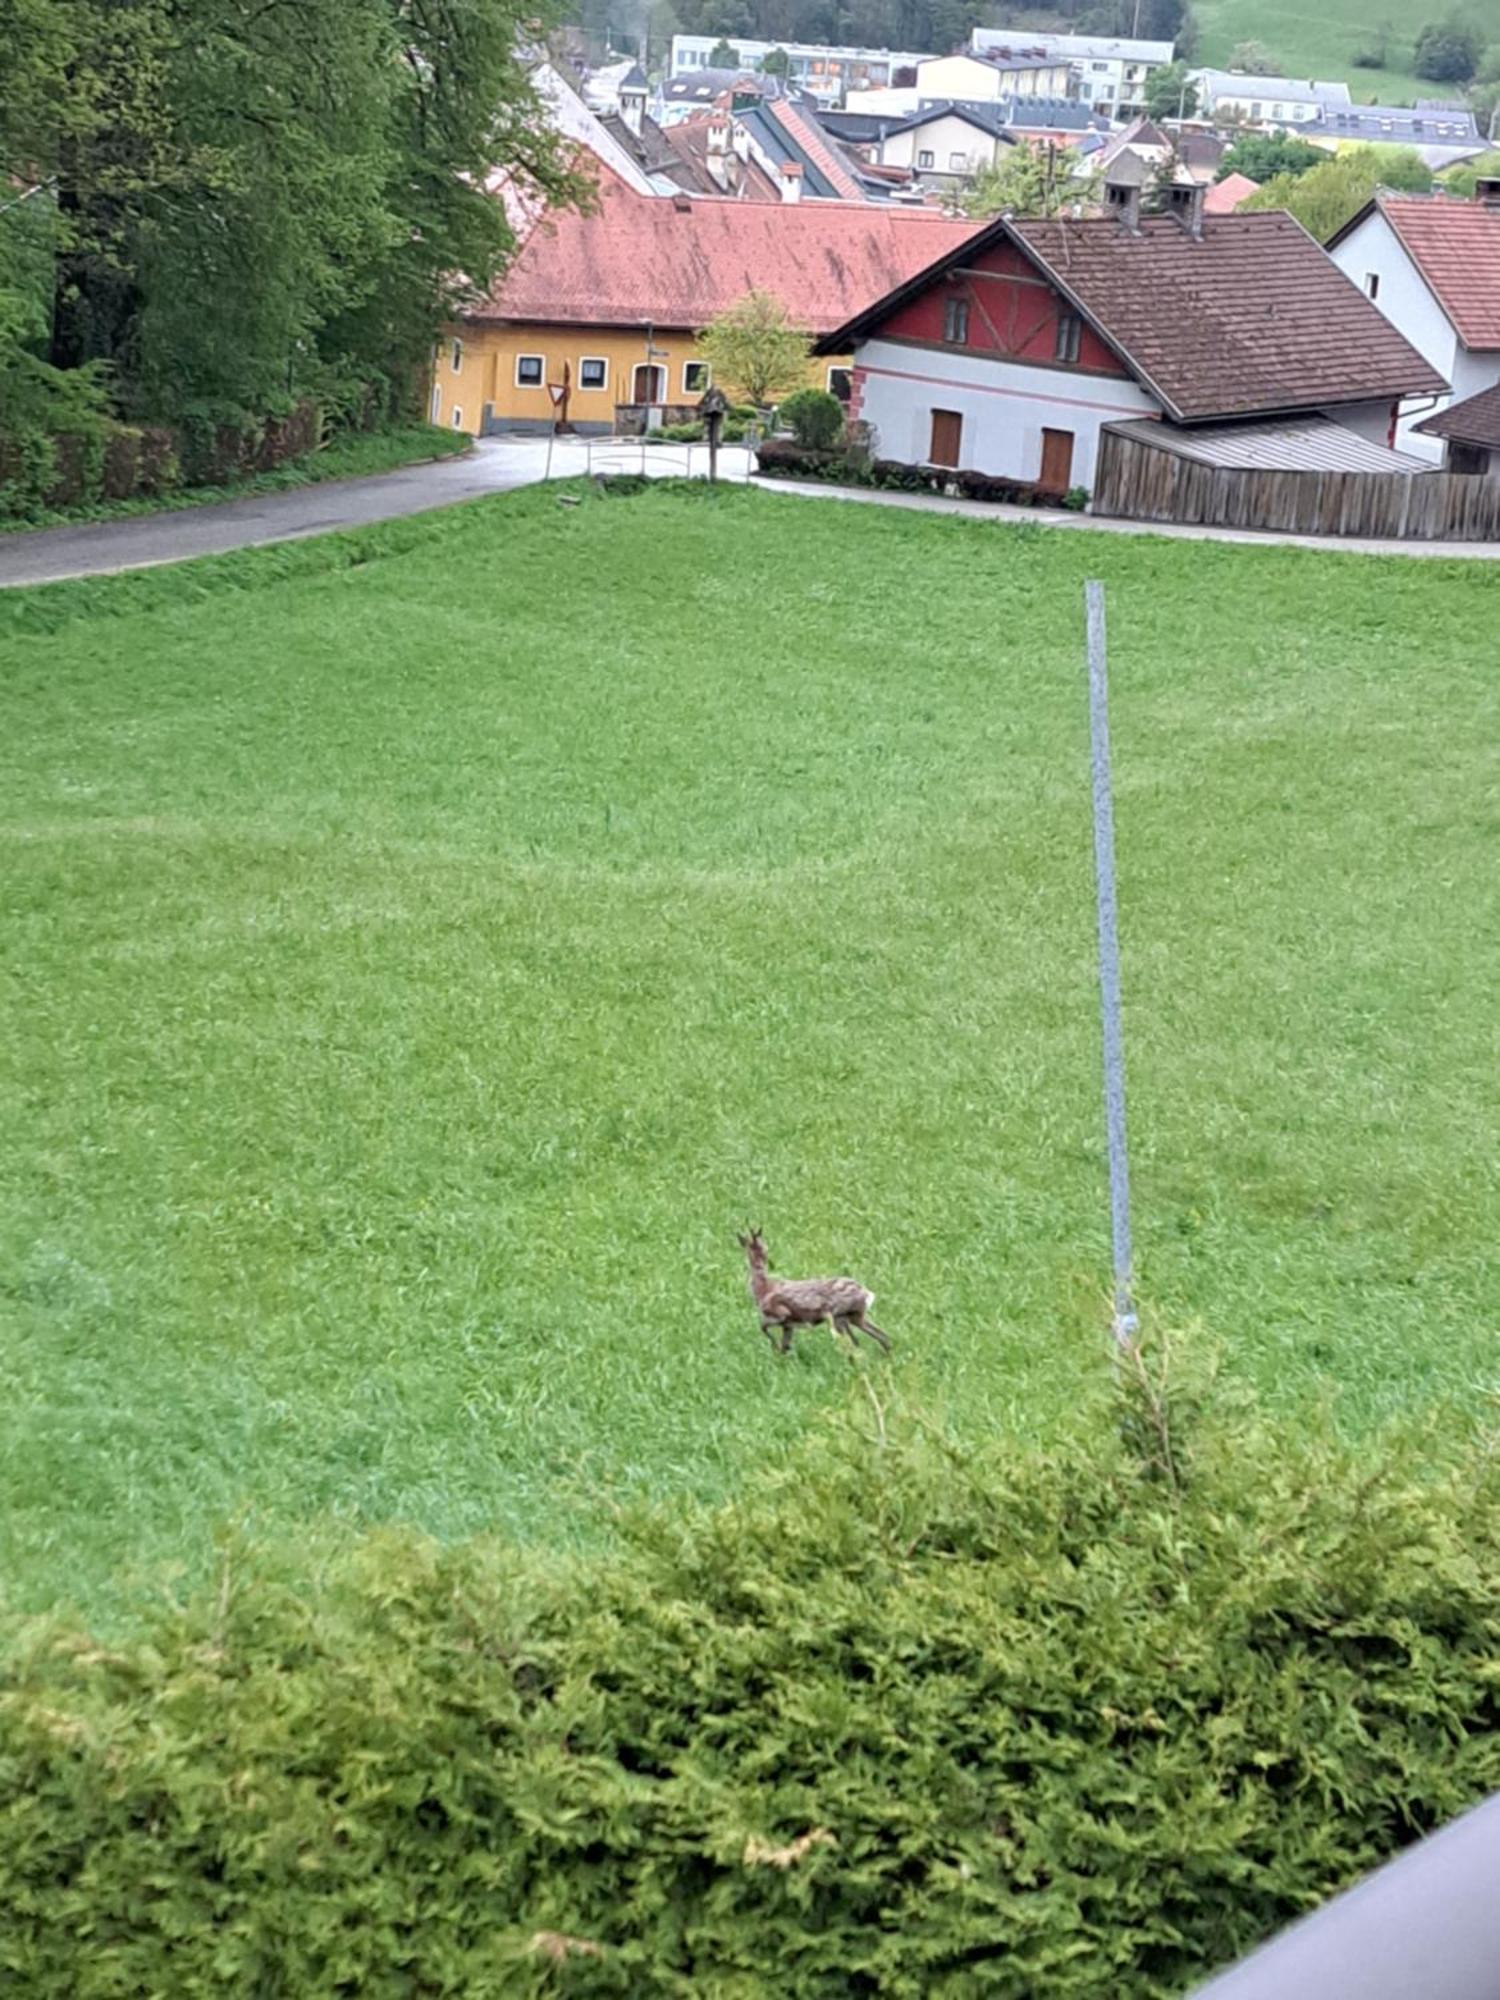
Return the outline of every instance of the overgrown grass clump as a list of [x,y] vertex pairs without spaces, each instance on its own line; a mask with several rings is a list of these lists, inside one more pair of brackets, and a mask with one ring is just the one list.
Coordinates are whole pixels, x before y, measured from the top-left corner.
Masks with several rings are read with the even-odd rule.
[[1500,1479],[1484,1442],[1392,1430],[1354,1453],[1315,1420],[1289,1435],[1259,1418],[1215,1418],[1169,1452],[1129,1450],[1100,1401],[1051,1448],[965,1447],[872,1387],[783,1468],[732,1506],[627,1512],[609,1556],[563,1563],[488,1543],[444,1548],[410,1533],[383,1532],[324,1569],[240,1538],[225,1543],[215,1584],[119,1648],[46,1624],[13,1648],[0,1699],[0,1972],[20,1993],[80,2000],[149,1992],[696,1996],[996,1995],[1035,2000],[1172,1995],[1500,1782]]

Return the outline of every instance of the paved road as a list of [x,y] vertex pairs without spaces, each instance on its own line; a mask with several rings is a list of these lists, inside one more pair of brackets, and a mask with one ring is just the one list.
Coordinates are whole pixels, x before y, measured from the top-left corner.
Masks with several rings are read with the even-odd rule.
[[[269,542],[301,538],[435,509],[541,480],[598,472],[643,470],[651,476],[704,474],[708,455],[704,446],[652,446],[611,439],[561,441],[550,450],[544,438],[504,438],[479,441],[471,455],[362,479],[340,481],[193,509],[28,533],[0,535],[0,587],[53,581],[162,564]],[[756,485],[791,496],[909,508],[996,521],[1017,520],[1074,531],[1161,535],[1169,538],[1299,546],[1322,550],[1484,560],[1500,560],[1500,544],[1401,542],[1282,535],[1094,519],[1086,515],[882,492],[755,480]],[[750,473],[748,453],[728,447],[720,455],[720,476],[745,481]]]
[[1292,546],[1316,551],[1500,561],[1500,542],[1425,541],[1300,535],[1114,519],[1061,510],[946,499],[933,496],[756,478],[748,482],[760,489],[802,498],[870,504],[993,521],[1022,522],[1065,530],[1126,535],[1151,535],[1173,539],[1222,542],[1253,546]]
[[[706,470],[706,448],[653,446],[611,440],[559,442],[549,462],[545,439],[481,440],[470,455],[365,478],[338,481],[212,505],[68,527],[0,535],[0,587],[46,582],[158,565],[269,542],[303,538],[430,510],[552,477],[572,476],[590,471],[645,470],[654,477]],[[728,450],[721,454],[721,470],[726,477],[745,478],[747,454]]]

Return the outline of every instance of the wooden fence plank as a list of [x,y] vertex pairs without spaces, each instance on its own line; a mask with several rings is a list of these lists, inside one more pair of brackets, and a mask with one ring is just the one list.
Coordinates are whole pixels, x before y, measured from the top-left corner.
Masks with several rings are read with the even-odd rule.
[[1094,512],[1123,518],[1315,535],[1439,541],[1500,540],[1500,476],[1435,472],[1418,474],[1240,469],[1208,465],[1106,429],[1102,432],[1093,501]]

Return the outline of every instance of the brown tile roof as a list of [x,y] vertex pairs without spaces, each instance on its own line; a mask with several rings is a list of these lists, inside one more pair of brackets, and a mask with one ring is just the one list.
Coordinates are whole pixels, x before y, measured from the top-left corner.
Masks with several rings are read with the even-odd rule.
[[[962,252],[967,261],[1004,237],[1016,242],[1075,305],[1178,422],[1285,413],[1444,390],[1448,385],[1289,214],[1269,211],[1206,218],[1196,239],[1175,217],[1147,217],[1133,233],[1116,218],[997,221]],[[892,296],[823,340],[819,351],[844,350],[869,332],[898,301]],[[901,302],[927,287],[959,258],[952,252],[900,289]]]
[[781,297],[795,323],[811,334],[824,333],[976,233],[976,224],[870,203],[641,196],[601,167],[596,212],[554,211],[537,223],[487,298],[467,308],[462,317],[473,322],[513,320],[608,326],[648,324],[695,331],[757,286]]
[[1377,196],[1377,205],[1433,291],[1465,346],[1472,349],[1500,349],[1500,206],[1442,196]]
[[[708,167],[708,139],[710,119],[696,118],[679,122],[663,129],[666,141],[695,176],[695,185],[706,192],[722,192]],[[738,198],[780,202],[780,188],[752,157],[741,160],[737,154],[730,154],[729,168],[735,179],[729,191]]]
[[1466,443],[1500,449],[1500,383],[1454,404],[1413,427],[1416,431]]

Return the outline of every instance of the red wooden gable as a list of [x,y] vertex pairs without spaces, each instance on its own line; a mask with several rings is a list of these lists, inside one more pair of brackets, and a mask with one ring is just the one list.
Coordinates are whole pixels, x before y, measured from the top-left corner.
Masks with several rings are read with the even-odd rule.
[[[1027,362],[1053,363],[1057,352],[1058,317],[1073,309],[1014,243],[1001,241],[982,251],[974,261],[937,278],[918,295],[898,307],[872,331],[873,337],[914,340],[954,346],[944,340],[947,301],[956,297],[969,301],[966,351]],[[1087,322],[1082,327],[1076,367],[1125,378],[1130,372]]]

